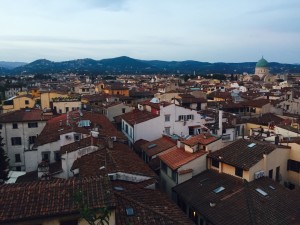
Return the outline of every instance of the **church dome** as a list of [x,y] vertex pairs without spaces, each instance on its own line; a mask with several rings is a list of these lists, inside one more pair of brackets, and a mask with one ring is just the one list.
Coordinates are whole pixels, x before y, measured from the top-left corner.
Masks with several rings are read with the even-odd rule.
[[268,67],[268,63],[263,57],[256,63],[256,67]]

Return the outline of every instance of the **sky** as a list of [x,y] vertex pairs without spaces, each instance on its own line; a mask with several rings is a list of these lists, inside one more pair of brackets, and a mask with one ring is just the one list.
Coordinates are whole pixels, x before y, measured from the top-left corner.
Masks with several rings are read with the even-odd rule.
[[12,61],[31,62],[38,59],[46,59],[54,61],[64,61],[76,59],[89,58],[97,60],[122,56],[127,56],[138,59],[151,60],[155,59],[159,60],[174,61],[193,60],[207,62],[254,62],[259,60],[262,56],[270,62],[293,63],[300,63],[300,0],[149,0],[7,0],[0,0],[0,61]]

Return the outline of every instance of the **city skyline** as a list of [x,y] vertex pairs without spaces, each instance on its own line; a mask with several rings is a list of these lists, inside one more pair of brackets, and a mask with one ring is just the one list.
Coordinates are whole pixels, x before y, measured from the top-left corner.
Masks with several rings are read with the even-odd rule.
[[177,1],[134,1],[118,0],[114,1],[102,0],[88,0],[84,1],[74,0],[67,0],[62,2],[57,0],[42,2],[35,0],[20,0],[17,4],[7,0],[0,0],[0,23],[1,27],[0,42],[0,61],[16,61],[31,62],[37,59],[43,58],[53,61],[64,61],[81,58],[92,58],[97,60],[107,58],[112,58],[125,55],[134,58],[148,60],[154,59],[170,61],[174,60],[178,61],[189,60],[212,62],[255,62],[263,56],[270,62],[291,63],[299,63],[300,49],[300,26],[294,22],[299,20],[300,1],[292,0],[287,2],[282,0],[241,2],[236,0],[227,1],[225,5],[221,5],[215,0],[189,1],[185,2]]

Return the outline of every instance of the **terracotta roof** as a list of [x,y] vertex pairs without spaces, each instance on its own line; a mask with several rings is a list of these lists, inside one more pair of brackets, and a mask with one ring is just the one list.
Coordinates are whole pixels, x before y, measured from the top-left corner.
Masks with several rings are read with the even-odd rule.
[[171,149],[159,155],[160,160],[164,162],[169,167],[173,170],[175,170],[184,165],[195,159],[200,157],[206,154],[206,152],[202,151],[198,151],[194,153],[191,153],[187,152],[182,148],[177,148],[177,146],[176,146]]
[[[249,183],[233,176],[208,170],[173,188],[173,190],[181,200],[194,209],[198,215],[200,214],[213,225],[240,225],[267,224],[265,225],[282,224],[288,225],[295,224],[300,224],[300,190],[295,190],[291,191],[287,189],[280,184],[268,178],[260,178]],[[267,193],[266,197],[256,191],[257,187]],[[221,186],[225,189],[217,194],[213,191]]]
[[[208,154],[208,157],[227,164],[248,170],[262,159],[264,154],[268,154],[275,150],[277,146],[268,143],[255,141],[251,140],[240,139],[223,148],[212,153]],[[253,142],[254,147],[249,147],[248,145],[252,144]]]
[[258,99],[254,100],[251,100],[243,102],[241,103],[246,106],[257,107],[263,107],[263,106],[268,104],[272,102],[271,101],[266,99]]
[[168,137],[163,137],[161,138],[160,138],[142,145],[141,146],[142,151],[143,151],[150,157],[151,157],[160,153],[170,148],[175,146],[177,144]]
[[18,110],[6,113],[0,115],[0,123],[22,122],[39,121],[46,121],[52,118],[54,116],[48,115],[43,115],[43,110],[37,109],[21,109],[19,110]]
[[89,137],[84,138],[78,141],[76,141],[72,143],[65,145],[60,148],[60,152],[61,154],[65,154],[67,152],[72,152],[77,150],[80,149],[90,146],[97,146],[98,144],[98,139],[94,137],[89,136]]
[[[98,175],[99,174],[103,174],[121,172],[132,174],[141,175],[151,177],[156,177],[156,175],[149,167],[145,162],[136,155],[136,153],[129,149],[128,145],[121,143],[113,142],[113,149],[104,148],[89,154],[83,156],[75,161],[74,164],[76,164],[76,168],[79,168],[79,173],[82,177]],[[99,167],[105,167],[105,169],[100,170]],[[71,167],[74,169],[75,166]]]
[[134,126],[136,124],[144,122],[150,120],[159,116],[146,111],[134,110],[134,111],[121,115],[121,118],[124,120],[132,126]]
[[[194,224],[178,207],[166,197],[166,195],[157,190],[153,190],[144,188],[141,188],[127,182],[118,182],[116,183],[112,182],[113,187],[121,187],[125,189],[121,191],[114,191],[117,204],[116,211],[116,224],[121,225],[133,224],[136,225],[157,225],[155,224],[164,225],[190,225]],[[133,215],[129,216],[126,213],[126,208],[133,208]]]
[[76,192],[81,191],[87,202],[88,207],[92,209],[97,209],[103,207],[115,207],[115,201],[109,180],[103,177],[94,177],[82,179],[76,178],[67,179],[69,180],[60,179],[49,181],[26,182],[19,184],[8,184],[0,186],[0,223],[7,222],[14,222],[47,217],[56,217],[64,215],[68,215],[74,213],[78,213],[78,206],[74,199]]
[[[37,171],[27,172],[27,173],[23,175],[18,177],[16,181],[16,183],[28,182],[33,181],[38,181],[38,171],[36,170]],[[60,178],[56,178],[52,176],[57,173],[62,172],[62,165],[60,161],[57,162],[49,164],[49,173],[51,177],[51,179],[62,179]]]
[[149,141],[142,139],[137,140],[133,145],[133,149],[137,152],[140,153],[141,151],[141,146],[147,143],[149,143]]
[[[73,111],[69,113],[69,126],[67,123],[67,115],[65,114],[59,116],[49,120],[39,136],[38,137],[34,146],[35,147],[49,143],[54,142],[59,140],[61,134],[69,133],[70,132],[74,132],[86,134],[90,134],[90,129],[95,127],[99,127],[99,135],[110,137],[115,136],[122,139],[126,137],[112,125],[113,124],[103,115],[96,113],[84,111],[82,112],[82,116],[79,115],[78,111]],[[90,120],[91,123],[89,127],[78,127],[77,123],[81,120]],[[77,119],[71,119],[75,117]]]
[[194,146],[199,143],[202,145],[207,145],[219,139],[220,137],[213,136],[212,134],[208,133],[203,133],[196,135],[186,140],[183,140],[182,143],[183,143],[190,146]]
[[284,119],[272,113],[267,113],[265,114],[264,114],[260,117],[254,117],[246,119],[239,119],[238,123],[253,123],[261,125],[269,125],[269,123],[280,124],[284,121]]
[[171,103],[164,101],[158,103],[154,103],[149,100],[146,100],[138,103],[141,105],[145,105],[152,106],[150,107],[158,110],[160,110],[160,106],[167,107],[165,106],[171,105]]

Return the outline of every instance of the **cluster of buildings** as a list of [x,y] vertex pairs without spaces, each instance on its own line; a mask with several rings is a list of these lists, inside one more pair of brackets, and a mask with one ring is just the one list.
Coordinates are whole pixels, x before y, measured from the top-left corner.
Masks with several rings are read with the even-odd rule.
[[35,81],[34,86],[22,87],[15,92],[8,86],[0,117],[0,129],[4,149],[9,158],[10,180],[0,186],[0,224],[88,224],[80,212],[80,203],[75,199],[79,192],[83,198],[81,203],[99,216],[105,208],[108,212],[109,224],[197,224],[202,225],[235,224],[300,224],[300,159],[299,82],[295,77],[291,81],[287,75],[270,74],[267,61],[262,58],[256,65],[255,74],[231,75],[224,81],[207,79],[200,76],[186,81],[176,76],[120,76],[111,81],[97,80],[91,81],[88,77],[72,75],[56,78],[50,81]]

